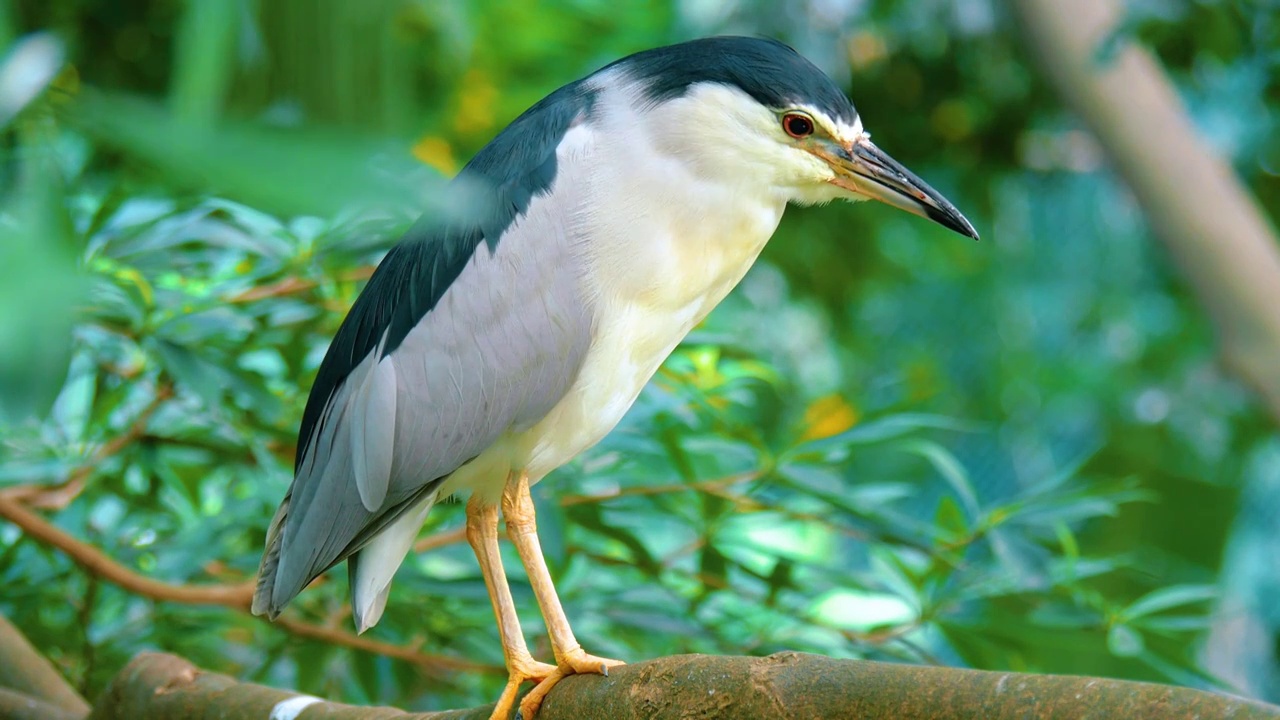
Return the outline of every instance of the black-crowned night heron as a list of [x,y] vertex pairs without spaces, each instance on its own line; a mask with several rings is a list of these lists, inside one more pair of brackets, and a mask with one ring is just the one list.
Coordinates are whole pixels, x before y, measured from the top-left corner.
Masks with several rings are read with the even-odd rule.
[[[875,198],[976,239],[975,229],[947,200],[872,144],[849,100],[827,76],[787,46],[763,39],[720,36],[632,54],[554,92],[511,123],[462,170],[458,181],[482,185],[488,203],[468,221],[415,227],[384,259],[342,324],[322,363],[302,420],[293,482],[270,527],[252,610],[274,616],[316,576],[347,559],[355,623],[362,633],[383,613],[391,581],[434,503],[455,493],[469,490],[466,530],[489,589],[510,676],[494,717],[507,717],[523,680],[541,681],[520,705],[528,718],[557,680],[571,673],[604,672],[617,662],[585,654],[571,631],[541,553],[529,488],[612,430],[669,353],[740,281],[772,235],[787,204]],[[497,528],[499,504],[546,622],[557,665],[536,662],[527,651],[499,555]]]

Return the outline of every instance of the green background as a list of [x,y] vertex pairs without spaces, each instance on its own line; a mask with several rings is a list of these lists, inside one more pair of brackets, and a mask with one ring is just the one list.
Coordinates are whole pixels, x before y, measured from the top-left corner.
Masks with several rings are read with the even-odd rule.
[[[712,33],[767,34],[790,42],[845,85],[876,143],[948,196],[983,233],[979,244],[884,206],[793,208],[745,283],[675,353],[619,428],[599,446],[536,487],[544,546],[572,623],[589,652],[634,660],[680,652],[762,654],[782,650],[1024,671],[1085,673],[1231,689],[1279,701],[1280,444],[1262,406],[1216,362],[1213,329],[1096,145],[1038,75],[1003,4],[989,0],[853,0],[805,3],[230,0],[225,2],[32,0],[2,6],[0,47],[8,47],[0,93],[3,206],[0,210],[0,485],[85,481],[83,493],[49,515],[56,525],[143,574],[173,583],[240,582],[254,573],[269,518],[288,484],[299,417],[321,355],[371,267],[408,224],[441,197],[442,182],[518,113],[555,88],[629,52]],[[503,674],[422,672],[411,664],[303,639],[233,610],[150,601],[101,582],[7,524],[0,525],[0,607],[75,682],[92,694],[136,651],[163,648],[209,669],[339,699],[429,710],[492,701]],[[1139,41],[1164,61],[1203,137],[1232,162],[1274,223],[1280,203],[1280,6],[1263,0],[1131,1],[1118,41]],[[500,667],[496,629],[473,556],[459,543],[409,558],[397,577],[386,616],[370,638]],[[295,600],[292,617],[348,630],[344,571]],[[550,655],[535,605],[512,554],[507,563],[534,654]],[[460,526],[460,504],[436,508],[425,533]],[[49,87],[24,100],[22,80]]]

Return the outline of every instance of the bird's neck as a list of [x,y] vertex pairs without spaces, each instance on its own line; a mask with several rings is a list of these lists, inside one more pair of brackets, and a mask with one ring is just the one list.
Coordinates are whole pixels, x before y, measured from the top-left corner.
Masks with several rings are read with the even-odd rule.
[[562,164],[578,187],[573,194],[580,199],[574,232],[581,236],[595,292],[620,302],[641,303],[672,313],[692,312],[699,321],[745,274],[777,227],[787,200],[774,192],[768,178],[728,172],[721,164],[699,162],[664,139],[662,123],[652,124],[636,118],[633,99],[618,91],[603,91],[597,100],[592,123],[573,129],[560,150]]
[[635,159],[628,172],[614,173],[617,163],[605,163],[609,168],[592,174],[592,207],[614,209],[607,213],[595,212],[598,227],[591,245],[592,261],[604,283],[601,291],[676,311],[694,306],[694,322],[698,321],[742,279],[776,229],[785,208],[785,201],[746,179],[711,177],[680,159],[632,144],[627,150],[643,155],[647,160]]

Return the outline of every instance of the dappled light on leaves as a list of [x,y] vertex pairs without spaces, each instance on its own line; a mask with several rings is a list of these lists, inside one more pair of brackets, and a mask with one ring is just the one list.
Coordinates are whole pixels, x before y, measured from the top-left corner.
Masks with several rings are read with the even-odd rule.
[[[841,80],[875,140],[972,213],[984,240],[966,243],[886,207],[792,208],[744,283],[678,347],[613,434],[533,490],[546,559],[583,645],[606,656],[645,659],[684,653],[763,656],[793,650],[843,658],[1161,681],[1280,699],[1274,653],[1278,483],[1275,427],[1253,393],[1217,359],[1218,327],[1157,237],[1105,148],[1038,74],[1002,5],[983,2],[739,3],[734,10],[695,3],[358,3],[273,0],[231,10],[190,3],[107,5],[46,0],[0,16],[5,58],[36,49],[28,85],[0,85],[6,168],[0,195],[0,496],[0,609],[91,698],[139,651],[160,648],[213,672],[354,704],[436,709],[488,703],[503,679],[484,582],[461,535],[462,504],[440,503],[396,578],[382,623],[362,637],[351,634],[345,572],[323,575],[274,626],[243,610],[271,513],[292,476],[299,418],[329,341],[386,250],[423,212],[436,219],[464,203],[443,185],[502,126],[560,84],[633,50],[729,29],[791,41]],[[1280,204],[1277,15],[1228,0],[1215,3],[1134,3],[1109,52],[1140,42],[1164,64],[1203,139],[1227,158],[1273,223]],[[516,571],[511,580],[535,656],[550,654],[528,585]]]

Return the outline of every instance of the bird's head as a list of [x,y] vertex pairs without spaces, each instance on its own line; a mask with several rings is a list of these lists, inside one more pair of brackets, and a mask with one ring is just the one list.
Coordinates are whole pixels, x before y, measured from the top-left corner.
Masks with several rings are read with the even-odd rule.
[[741,37],[713,37],[640,53],[620,62],[625,72],[638,81],[656,142],[674,155],[703,167],[707,172],[759,181],[792,202],[811,204],[837,199],[856,200],[874,199],[934,221],[954,231],[975,239],[979,236],[970,222],[942,195],[873,144],[850,100],[827,75],[792,49],[775,41]]

